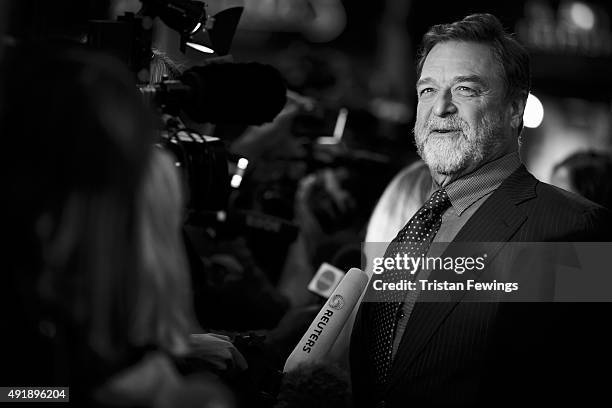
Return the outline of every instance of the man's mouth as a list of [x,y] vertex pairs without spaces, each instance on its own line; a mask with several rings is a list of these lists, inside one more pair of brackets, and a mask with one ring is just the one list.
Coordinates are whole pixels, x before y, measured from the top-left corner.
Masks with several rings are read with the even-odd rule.
[[431,132],[440,133],[451,133],[460,131],[460,129],[450,128],[434,128],[436,129],[432,129]]

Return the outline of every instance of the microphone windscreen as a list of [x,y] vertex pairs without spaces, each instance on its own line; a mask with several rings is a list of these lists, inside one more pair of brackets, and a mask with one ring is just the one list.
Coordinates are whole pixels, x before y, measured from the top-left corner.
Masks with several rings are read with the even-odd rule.
[[323,262],[306,288],[312,292],[327,299],[329,299],[332,294],[346,274],[344,271],[330,264]]
[[180,81],[190,88],[189,96],[184,99],[181,108],[194,120],[200,122],[208,122],[218,124],[232,124],[259,125],[266,122],[271,122],[283,108],[286,102],[286,84],[279,71],[272,66],[254,62],[248,63],[223,63],[219,62],[191,68],[180,77]]
[[320,361],[327,355],[356,305],[368,282],[368,276],[358,268],[351,268],[343,279],[313,321],[285,363],[283,372],[290,372],[302,364],[307,363],[312,364]]

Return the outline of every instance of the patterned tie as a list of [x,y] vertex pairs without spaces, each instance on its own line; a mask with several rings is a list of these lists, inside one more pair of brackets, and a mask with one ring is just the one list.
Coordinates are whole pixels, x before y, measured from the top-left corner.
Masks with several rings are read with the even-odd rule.
[[[451,204],[445,189],[438,189],[410,220],[398,234],[388,247],[385,253],[385,258],[394,258],[399,254],[402,258],[405,254],[409,257],[421,257],[427,254],[430,244],[440,227],[442,219],[442,215]],[[373,342],[372,347],[376,381],[379,386],[386,384],[388,372],[392,361],[393,345],[393,339],[397,321],[397,316],[403,302],[403,292],[386,290],[380,293],[379,301],[373,305]],[[410,273],[404,270],[390,269],[384,271],[381,277],[385,282],[398,282],[402,279],[410,279]]]

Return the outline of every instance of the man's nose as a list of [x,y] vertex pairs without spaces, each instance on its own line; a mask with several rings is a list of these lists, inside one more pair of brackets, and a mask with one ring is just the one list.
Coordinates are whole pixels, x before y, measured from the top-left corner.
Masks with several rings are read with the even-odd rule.
[[433,110],[435,115],[442,117],[444,117],[450,114],[453,114],[457,112],[457,108],[454,104],[452,100],[452,96],[450,91],[445,92],[440,92],[437,96],[434,105]]

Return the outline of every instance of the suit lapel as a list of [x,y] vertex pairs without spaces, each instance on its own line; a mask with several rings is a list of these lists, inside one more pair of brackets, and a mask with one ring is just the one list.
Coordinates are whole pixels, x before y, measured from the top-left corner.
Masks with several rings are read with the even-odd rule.
[[[535,197],[535,187],[538,182],[522,165],[502,183],[502,184],[482,205],[458,233],[453,242],[494,243],[500,244],[487,244],[487,262],[491,262],[500,249],[526,220],[528,216],[516,205]],[[437,329],[452,311],[465,293],[459,292],[454,295],[452,299],[448,298],[442,302],[416,302],[391,368],[387,389],[389,390],[400,383],[415,358],[423,349]],[[475,274],[451,275],[447,273],[443,275],[437,275],[438,280],[450,280],[462,281],[479,277]],[[452,246],[444,253],[443,257],[454,256]],[[429,279],[436,279],[436,274],[432,273]]]

